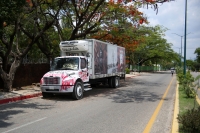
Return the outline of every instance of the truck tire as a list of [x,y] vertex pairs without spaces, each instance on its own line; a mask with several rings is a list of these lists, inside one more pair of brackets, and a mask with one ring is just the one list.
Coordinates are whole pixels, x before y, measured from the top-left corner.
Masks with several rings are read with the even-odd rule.
[[48,98],[54,95],[51,93],[42,92],[43,98]]
[[114,77],[110,77],[109,79],[108,77],[108,84],[110,88],[113,88],[112,79]]
[[115,76],[113,77],[112,78],[112,88],[116,88],[119,87],[119,77]]
[[78,81],[78,83],[77,81],[74,87],[74,89],[72,95],[75,100],[77,100],[82,99],[83,95],[83,84],[82,83]]

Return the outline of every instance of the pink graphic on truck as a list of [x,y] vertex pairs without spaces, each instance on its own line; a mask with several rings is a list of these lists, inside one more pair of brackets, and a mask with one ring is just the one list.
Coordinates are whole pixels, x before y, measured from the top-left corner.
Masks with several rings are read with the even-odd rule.
[[66,90],[72,88],[76,80],[77,79],[73,78],[71,79],[63,79],[62,82],[61,90],[60,91]]
[[82,72],[81,70],[79,73],[78,73],[80,78],[81,78],[83,82],[85,82],[89,80],[89,79],[88,75],[87,77],[88,73],[87,71]]

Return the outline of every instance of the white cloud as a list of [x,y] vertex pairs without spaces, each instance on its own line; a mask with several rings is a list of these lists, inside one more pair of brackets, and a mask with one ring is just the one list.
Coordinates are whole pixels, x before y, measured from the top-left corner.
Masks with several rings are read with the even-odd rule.
[[[172,48],[173,48],[175,52],[179,53],[181,48],[181,37],[177,35],[185,36],[184,35],[185,27],[185,0],[174,0],[176,1],[169,2],[163,3],[165,4],[160,4],[158,10],[158,14],[151,8],[146,9],[145,7],[141,9],[140,10],[144,12],[147,16],[151,26],[160,25],[161,25],[169,29],[166,33],[165,39],[166,38],[168,42],[173,44]],[[195,49],[199,47],[200,47],[200,7],[200,0],[187,0],[187,33],[190,33],[187,35],[186,52],[186,59],[194,59],[197,57],[194,53]],[[184,55],[184,37],[182,39],[182,55]],[[175,33],[179,35],[172,34],[173,33]]]

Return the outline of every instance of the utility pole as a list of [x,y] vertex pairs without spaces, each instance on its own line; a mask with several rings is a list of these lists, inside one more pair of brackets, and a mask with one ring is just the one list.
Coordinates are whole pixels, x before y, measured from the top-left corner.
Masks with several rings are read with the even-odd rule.
[[186,40],[187,26],[187,0],[185,0],[185,27],[184,40],[184,68],[183,73],[185,77],[186,74]]
[[181,58],[182,56],[182,38],[183,36],[175,33],[171,33],[181,37]]

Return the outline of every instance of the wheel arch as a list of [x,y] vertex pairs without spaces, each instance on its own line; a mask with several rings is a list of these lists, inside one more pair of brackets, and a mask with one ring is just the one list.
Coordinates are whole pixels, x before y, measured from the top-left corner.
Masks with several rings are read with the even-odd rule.
[[75,82],[74,81],[74,85],[78,82],[84,83],[83,82],[81,78],[77,78]]

